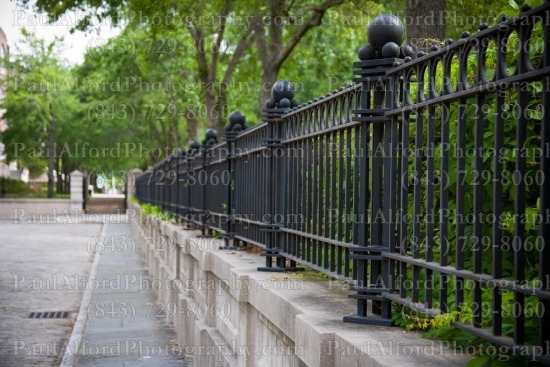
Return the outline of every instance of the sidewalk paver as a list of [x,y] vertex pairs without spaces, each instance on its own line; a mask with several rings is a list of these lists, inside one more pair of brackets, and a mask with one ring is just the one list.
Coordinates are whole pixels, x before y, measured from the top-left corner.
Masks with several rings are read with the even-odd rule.
[[136,243],[132,237],[131,229],[129,223],[107,223],[103,239],[98,242],[97,250],[103,249],[97,271],[97,284],[105,284],[93,290],[92,302],[88,308],[87,320],[79,352],[77,366],[188,366],[182,348],[175,343],[176,336],[173,330],[160,317],[160,303],[156,302],[156,291],[151,288],[151,278],[147,275],[143,261],[138,253]]

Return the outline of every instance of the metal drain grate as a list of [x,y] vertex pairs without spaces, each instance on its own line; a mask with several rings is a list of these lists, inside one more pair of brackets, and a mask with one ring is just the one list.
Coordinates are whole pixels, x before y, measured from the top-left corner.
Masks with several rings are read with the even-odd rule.
[[52,319],[67,318],[69,313],[68,311],[50,311],[48,312],[31,312],[28,317],[28,318],[35,319]]

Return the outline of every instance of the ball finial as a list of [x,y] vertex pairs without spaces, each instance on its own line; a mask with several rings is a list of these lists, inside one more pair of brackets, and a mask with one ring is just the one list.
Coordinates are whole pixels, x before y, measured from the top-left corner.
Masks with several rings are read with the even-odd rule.
[[271,98],[270,98],[266,100],[265,104],[266,108],[271,109],[272,109],[276,107],[276,103],[275,99]]
[[245,115],[240,111],[233,111],[229,116],[229,122],[231,126],[234,126],[238,124],[243,125],[245,124],[246,120]]
[[521,12],[526,12],[532,9],[531,5],[527,3],[524,3],[521,7],[521,9],[520,7]]
[[386,58],[398,58],[401,50],[400,47],[397,43],[393,42],[388,42],[382,47],[382,51],[381,52],[383,57]]
[[201,146],[200,143],[194,140],[190,142],[189,146],[190,150],[196,150],[200,149]]
[[218,136],[218,135],[217,131],[211,128],[208,128],[205,133],[205,137],[207,141],[211,139],[217,140]]
[[364,61],[368,60],[372,60],[376,57],[376,52],[375,48],[371,45],[365,45],[358,50],[358,56],[360,60]]
[[404,29],[403,24],[399,18],[393,15],[383,14],[374,18],[367,28],[367,36],[369,44],[373,46],[378,51],[382,51],[383,46],[389,42],[393,42],[399,46],[403,43]]
[[291,106],[291,102],[290,100],[286,98],[282,98],[279,102],[279,107],[282,108],[290,108]]
[[293,84],[286,80],[282,80],[275,82],[272,88],[271,93],[273,99],[278,103],[284,98],[291,100],[293,99],[295,93]]
[[414,49],[409,45],[402,45],[401,48],[401,53],[402,53],[404,57],[409,56],[412,58],[413,56],[414,58]]

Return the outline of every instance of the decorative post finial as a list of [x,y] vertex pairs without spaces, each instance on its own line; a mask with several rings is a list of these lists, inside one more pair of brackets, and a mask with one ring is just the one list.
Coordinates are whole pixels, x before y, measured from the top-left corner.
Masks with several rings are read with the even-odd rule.
[[358,54],[360,60],[364,61],[387,58],[401,58],[403,59],[407,57],[414,58],[414,51],[412,47],[408,45],[402,45],[404,38],[404,25],[398,17],[388,14],[382,14],[373,19],[367,28],[367,38],[369,43],[359,49]]
[[218,134],[216,130],[211,128],[210,128],[206,130],[205,135],[204,145],[211,146],[215,145],[218,141]]
[[189,147],[189,152],[193,153],[195,151],[200,149],[201,148],[201,144],[198,142],[194,140],[190,142]]
[[245,115],[240,111],[233,111],[229,116],[229,124],[225,126],[225,130],[228,134],[229,133],[239,132],[246,129],[247,128]]
[[272,98],[268,99],[265,104],[266,108],[271,109],[277,108],[281,108],[285,109],[297,107],[300,104],[294,99],[295,92],[294,85],[290,82],[286,80],[280,80],[275,82],[272,88],[271,92]]

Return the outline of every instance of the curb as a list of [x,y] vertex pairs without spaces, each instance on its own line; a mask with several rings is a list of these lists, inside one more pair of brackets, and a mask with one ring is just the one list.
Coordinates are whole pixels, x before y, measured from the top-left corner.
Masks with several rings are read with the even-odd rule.
[[[85,291],[82,298],[80,308],[68,342],[67,343],[60,366],[61,367],[71,367],[75,366],[76,360],[84,332],[88,315],[88,310],[92,300],[93,290],[90,283],[95,280],[101,257],[101,252],[96,251]],[[105,238],[105,234],[107,223],[104,223],[101,234]]]

